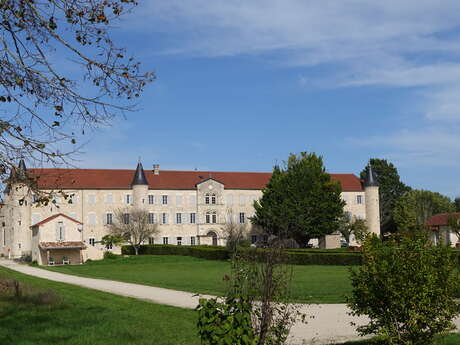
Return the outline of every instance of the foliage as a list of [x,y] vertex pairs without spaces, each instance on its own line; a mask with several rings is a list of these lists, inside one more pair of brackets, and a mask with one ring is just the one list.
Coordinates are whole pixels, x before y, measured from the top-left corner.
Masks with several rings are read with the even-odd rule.
[[108,259],[113,260],[118,258],[120,256],[118,255],[117,255],[109,251],[105,251],[103,257],[104,259]]
[[222,301],[216,298],[206,299],[200,299],[198,307],[198,319],[197,326],[199,336],[203,345],[257,345],[257,340],[252,325],[252,303],[244,296],[231,296]]
[[429,344],[435,335],[453,328],[452,320],[459,312],[459,305],[454,298],[458,288],[458,278],[456,272],[457,262],[450,247],[432,247],[426,235],[421,232],[414,232],[410,235],[402,236],[400,242],[392,241],[383,242],[374,235],[367,238],[364,245],[363,264],[358,270],[351,270],[351,280],[353,288],[353,294],[348,299],[348,305],[355,316],[367,315],[370,320],[369,324],[357,328],[361,335],[376,334],[384,337],[387,344],[409,345],[422,345]]
[[116,235],[117,236],[111,235],[110,234],[102,237],[100,243],[105,246],[118,246],[125,242],[125,241],[122,236]]
[[447,225],[449,226],[451,231],[455,233],[458,239],[460,239],[460,217],[450,216],[447,221]]
[[361,242],[363,241],[365,237],[369,234],[368,228],[365,220],[356,217],[352,217],[346,212],[340,219],[339,230],[342,235],[345,239],[348,244],[350,243],[350,238],[353,233],[355,239]]
[[[380,215],[380,221],[382,233],[395,232],[396,228],[394,222],[393,213],[396,201],[404,194],[411,190],[411,188],[407,186],[401,181],[397,168],[390,162],[384,159],[372,158],[369,163],[376,174],[379,187]],[[366,172],[366,168],[362,170],[360,175],[361,179],[364,179]]]
[[147,210],[130,207],[125,207],[115,211],[112,224],[107,225],[109,229],[112,239],[118,239],[122,238],[126,242],[130,243],[133,248],[136,255],[137,255],[140,247],[148,238],[153,236],[158,233],[158,224],[151,224],[149,220],[149,213]]
[[[0,99],[4,113],[0,120],[0,173],[4,179],[10,170],[16,170],[19,157],[33,162],[37,165],[42,162],[58,164],[68,162],[69,157],[79,149],[76,145],[80,136],[85,134],[85,130],[108,124],[117,115],[134,109],[134,101],[143,90],[146,84],[154,79],[153,73],[142,73],[139,64],[123,49],[117,47],[110,37],[110,30],[120,16],[129,11],[137,4],[135,0],[6,0],[0,2],[1,25],[0,38],[1,42],[0,55]],[[66,62],[59,64],[59,59]]]
[[[138,253],[142,255],[178,255],[189,256],[206,259],[213,260],[228,260],[230,257],[229,253],[227,249],[222,247],[206,246],[188,246],[166,245],[141,245],[139,249]],[[122,254],[127,255],[131,255],[135,254],[134,248],[131,246],[122,246]]]
[[394,217],[398,230],[410,229],[419,226],[423,226],[432,215],[440,213],[450,213],[455,210],[450,198],[439,193],[425,190],[411,190],[396,201],[394,212]]
[[292,278],[292,271],[285,265],[284,252],[279,248],[269,248],[255,256],[255,251],[237,252],[232,258],[232,265],[231,276],[226,278],[231,281],[225,299],[221,302],[216,299],[201,300],[198,309],[200,313],[198,322],[199,332],[203,344],[211,345],[218,344],[284,345],[291,327],[297,318],[293,305],[287,303],[290,283]]
[[339,228],[339,219],[342,215],[344,203],[341,199],[341,188],[339,182],[333,181],[325,169],[322,158],[313,153],[303,152],[299,155],[291,154],[283,167],[275,166],[271,178],[263,192],[262,198],[254,203],[255,213],[252,222],[263,228],[268,234],[288,238],[292,237],[303,248],[311,238],[317,238],[335,231]]
[[460,197],[456,197],[454,200],[454,204],[455,212],[460,212]]

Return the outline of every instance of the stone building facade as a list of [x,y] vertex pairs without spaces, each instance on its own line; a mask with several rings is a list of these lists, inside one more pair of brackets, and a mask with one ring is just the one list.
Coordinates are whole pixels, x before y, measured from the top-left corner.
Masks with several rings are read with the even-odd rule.
[[[55,246],[65,246],[65,242],[80,242],[81,260],[101,258],[106,249],[99,242],[108,232],[107,224],[113,222],[114,213],[121,208],[138,207],[148,210],[150,222],[158,224],[159,233],[148,243],[182,245],[195,245],[200,244],[225,245],[223,229],[227,223],[247,224],[250,232],[249,219],[254,213],[253,202],[262,196],[262,191],[271,177],[271,173],[247,172],[162,171],[157,164],[150,170],[144,170],[141,163],[133,170],[85,169],[28,169],[22,161],[18,173],[36,178],[38,189],[56,194],[53,201],[46,206],[37,204],[29,188],[19,183],[8,187],[4,194],[4,204],[1,210],[0,254],[15,258],[36,253],[44,264],[47,255],[36,248],[45,245],[33,240],[33,233],[39,231],[48,242],[56,242]],[[332,179],[339,181],[342,187],[342,196],[346,204],[345,209],[351,216],[366,219],[371,232],[380,234],[379,219],[378,188],[371,170],[370,177],[363,181],[353,174],[331,174]],[[58,236],[58,214],[65,216],[65,222],[74,222],[72,241]],[[257,242],[256,233],[250,239]],[[48,225],[37,228],[37,224]],[[68,198],[60,194],[61,190]]]

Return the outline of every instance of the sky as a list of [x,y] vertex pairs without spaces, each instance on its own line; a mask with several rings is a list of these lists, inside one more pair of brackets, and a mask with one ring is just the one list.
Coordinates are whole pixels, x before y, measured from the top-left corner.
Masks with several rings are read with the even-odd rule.
[[338,0],[307,1],[303,0],[150,0],[141,2],[133,12],[114,24],[113,32],[116,42],[141,60],[145,69],[155,71],[157,78],[145,91],[139,100],[138,111],[114,122],[111,127],[92,133],[76,164],[83,168],[134,168],[139,158],[147,169],[157,162],[164,169],[189,169],[231,171],[271,171],[274,164],[282,163],[289,154],[304,151],[315,152],[323,156],[327,170],[336,173],[359,173],[371,157],[387,159],[396,165],[404,182],[412,187],[432,190],[454,197],[460,194],[460,2],[448,0],[388,0],[384,1]]

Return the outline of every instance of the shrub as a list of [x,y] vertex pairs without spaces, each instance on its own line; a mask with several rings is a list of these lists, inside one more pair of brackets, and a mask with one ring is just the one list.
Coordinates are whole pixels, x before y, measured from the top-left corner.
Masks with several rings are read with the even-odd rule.
[[451,249],[447,247],[430,247],[426,234],[419,233],[402,237],[399,243],[392,241],[383,242],[374,236],[365,240],[363,251],[363,265],[357,270],[351,270],[352,296],[348,298],[348,305],[352,311],[352,315],[367,315],[370,320],[369,324],[357,328],[361,335],[374,334],[382,336],[388,344],[409,345],[421,345],[430,344],[435,335],[453,328],[452,319],[459,314],[459,304],[455,301],[454,296],[458,288],[458,278],[455,272],[457,261]]
[[[229,254],[227,250],[222,247],[204,246],[187,246],[165,245],[144,245],[139,248],[139,254],[144,255],[178,255],[189,256],[206,259],[215,260],[226,260],[229,258]],[[122,255],[133,255],[135,250],[130,246],[122,246]]]
[[109,251],[105,251],[103,257],[105,259],[115,259],[119,258],[119,255],[117,255]]

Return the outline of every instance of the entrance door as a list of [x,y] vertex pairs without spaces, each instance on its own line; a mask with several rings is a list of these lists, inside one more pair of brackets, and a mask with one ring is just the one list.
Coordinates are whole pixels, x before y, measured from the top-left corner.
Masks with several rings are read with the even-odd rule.
[[209,231],[211,232],[208,232],[207,236],[213,237],[212,238],[212,244],[213,246],[217,246],[218,245],[218,241],[217,234],[213,231]]

